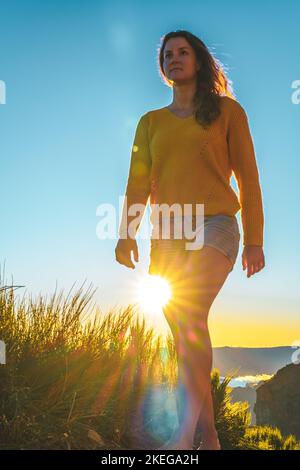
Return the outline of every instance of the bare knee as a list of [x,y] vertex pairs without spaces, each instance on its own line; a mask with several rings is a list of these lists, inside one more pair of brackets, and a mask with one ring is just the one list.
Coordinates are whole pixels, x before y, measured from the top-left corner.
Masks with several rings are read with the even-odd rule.
[[197,381],[201,382],[206,379],[209,379],[212,368],[212,347],[208,330],[205,335],[203,331],[200,333],[196,330],[189,330],[185,335],[181,335],[180,341],[177,353],[177,357],[178,367],[187,371],[190,371]]

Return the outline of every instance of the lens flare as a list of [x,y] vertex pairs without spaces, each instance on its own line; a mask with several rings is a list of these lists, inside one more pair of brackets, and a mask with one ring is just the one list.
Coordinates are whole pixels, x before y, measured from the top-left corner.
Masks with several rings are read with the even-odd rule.
[[164,305],[171,299],[172,294],[170,285],[167,280],[157,275],[149,275],[149,274],[139,281],[137,288],[137,300],[141,307],[146,310],[157,311],[161,310]]

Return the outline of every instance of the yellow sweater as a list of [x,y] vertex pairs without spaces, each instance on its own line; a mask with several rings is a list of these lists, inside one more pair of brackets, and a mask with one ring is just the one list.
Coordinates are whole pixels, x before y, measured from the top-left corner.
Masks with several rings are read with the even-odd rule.
[[[184,213],[184,204],[193,204],[192,214],[196,214],[195,203],[204,204],[204,215],[224,214],[235,215],[241,208],[241,217],[243,229],[243,244],[263,246],[264,219],[262,197],[253,143],[245,110],[236,100],[223,95],[220,100],[221,106],[221,114],[206,130],[191,116],[184,118],[176,116],[169,108],[161,108],[149,111],[142,115],[137,125],[132,150],[126,191],[127,207],[124,203],[119,233],[121,237],[125,233],[130,221],[140,215],[139,222],[134,233],[138,231],[143,213],[143,209],[134,217],[127,212],[132,204],[141,203],[145,209],[150,195],[150,208],[154,204],[180,204]],[[233,171],[239,190],[239,198],[229,183]]]

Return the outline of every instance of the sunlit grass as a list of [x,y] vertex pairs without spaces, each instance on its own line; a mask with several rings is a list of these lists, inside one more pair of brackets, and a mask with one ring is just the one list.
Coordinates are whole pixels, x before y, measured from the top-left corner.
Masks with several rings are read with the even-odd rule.
[[[166,337],[166,342],[151,329],[146,329],[145,321],[138,321],[138,313],[132,305],[119,310],[111,310],[105,315],[95,306],[90,305],[94,291],[89,287],[84,294],[83,287],[66,295],[56,292],[48,299],[42,296],[35,299],[17,295],[20,290],[4,286],[0,277],[0,339],[6,343],[6,364],[0,364],[0,449],[119,449],[156,448],[169,438],[174,427],[176,411],[165,404],[173,402],[177,373],[177,359],[173,341],[170,335]],[[212,372],[212,389],[214,401],[216,425],[223,448],[253,448],[266,447],[272,449],[281,445],[288,449],[295,448],[299,445],[294,436],[282,437],[272,431],[268,440],[268,431],[257,428],[252,433],[248,431],[249,416],[246,402],[232,405],[228,401],[230,390],[228,383],[233,377],[226,378],[221,384],[218,370]]]

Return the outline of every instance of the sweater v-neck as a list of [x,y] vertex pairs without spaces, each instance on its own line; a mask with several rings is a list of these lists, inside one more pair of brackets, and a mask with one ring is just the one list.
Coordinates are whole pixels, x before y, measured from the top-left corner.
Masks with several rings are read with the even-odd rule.
[[172,111],[167,107],[162,108],[166,110],[169,112],[169,113],[177,119],[183,120],[187,120],[192,118],[194,117],[194,113],[188,116],[184,117],[179,116]]

